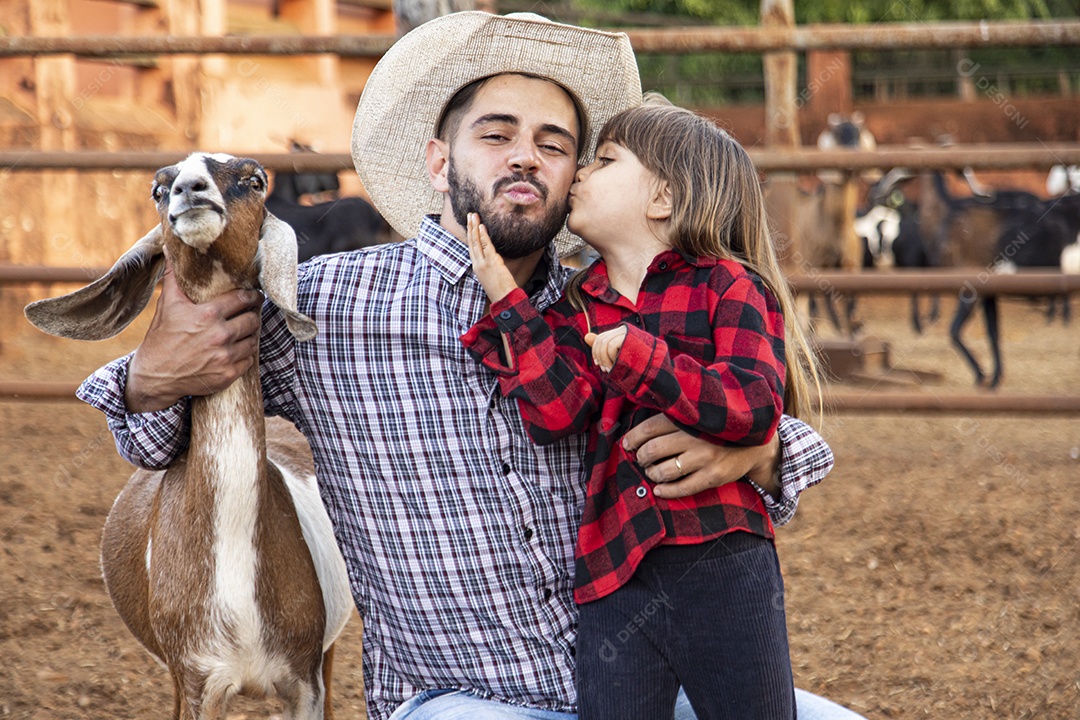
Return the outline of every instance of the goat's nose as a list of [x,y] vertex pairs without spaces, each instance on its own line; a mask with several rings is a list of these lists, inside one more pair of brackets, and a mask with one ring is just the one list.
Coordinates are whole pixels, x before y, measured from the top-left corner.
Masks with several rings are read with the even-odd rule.
[[182,195],[188,192],[196,193],[205,192],[209,186],[205,179],[196,177],[191,179],[178,181],[174,187],[172,193],[178,195]]

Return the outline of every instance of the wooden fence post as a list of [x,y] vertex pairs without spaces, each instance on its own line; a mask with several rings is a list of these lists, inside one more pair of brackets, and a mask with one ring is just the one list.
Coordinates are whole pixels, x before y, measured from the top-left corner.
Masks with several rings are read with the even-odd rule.
[[[796,100],[797,59],[795,51],[763,52],[765,95],[765,145],[771,149],[794,149],[800,145],[798,111]],[[800,251],[800,242],[796,232],[795,207],[797,188],[797,175],[787,172],[774,172],[769,177],[770,188],[768,209],[782,264],[788,272],[799,270],[797,259],[804,257]],[[793,0],[761,0],[761,25],[766,28],[790,28],[794,26]]]

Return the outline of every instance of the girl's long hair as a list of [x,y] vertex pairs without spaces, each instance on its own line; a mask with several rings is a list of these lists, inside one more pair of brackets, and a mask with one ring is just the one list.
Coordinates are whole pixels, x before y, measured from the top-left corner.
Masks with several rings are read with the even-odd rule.
[[[674,248],[688,255],[735,260],[760,277],[778,301],[785,323],[785,361],[787,369],[784,404],[786,414],[805,418],[814,408],[819,421],[823,410],[820,374],[813,350],[797,317],[793,295],[780,267],[768,223],[759,175],[745,151],[731,136],[708,119],[688,110],[674,106],[658,94],[648,93],[643,104],[614,116],[602,129],[597,144],[609,141],[629,150],[655,176],[669,185],[673,204],[670,222],[670,240]],[[582,272],[573,277],[566,293],[580,308]]]

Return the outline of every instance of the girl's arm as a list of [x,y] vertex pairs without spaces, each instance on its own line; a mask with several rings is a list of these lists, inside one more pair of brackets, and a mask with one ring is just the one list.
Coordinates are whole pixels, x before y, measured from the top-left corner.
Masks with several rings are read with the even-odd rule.
[[569,435],[581,433],[590,425],[599,407],[602,386],[589,367],[587,351],[574,324],[576,314],[566,302],[558,303],[541,316],[518,286],[491,243],[486,230],[474,213],[468,217],[467,239],[474,271],[491,301],[491,312],[461,338],[467,349],[498,374],[501,393],[516,398],[528,433],[537,444],[549,444]]
[[[739,276],[717,295],[712,330],[717,360],[707,365],[686,354],[675,355],[665,341],[633,326],[626,326],[626,334],[608,378],[609,382],[635,401],[658,410],[689,431],[715,440],[744,445],[759,445],[769,441],[775,431],[783,410],[785,367],[782,317],[778,305],[755,276]],[[605,341],[602,335],[595,343]]]

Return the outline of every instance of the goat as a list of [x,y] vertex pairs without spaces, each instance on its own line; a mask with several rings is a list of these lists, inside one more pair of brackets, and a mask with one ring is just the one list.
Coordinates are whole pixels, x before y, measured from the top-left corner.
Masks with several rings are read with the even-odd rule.
[[[910,172],[903,169],[894,169],[873,186],[869,192],[870,208],[856,219],[856,232],[863,238],[871,257],[868,264],[874,267],[925,268],[932,266],[920,227],[917,203],[909,202],[896,186],[899,182],[912,178]],[[911,293],[911,320],[913,328],[919,334],[923,332],[922,318],[919,302],[920,293]],[[939,296],[933,294],[928,318],[935,322],[939,313]]]
[[[391,238],[389,226],[373,206],[362,198],[349,196],[310,205],[303,205],[299,202],[301,195],[340,190],[336,173],[292,173],[280,171],[275,173],[272,189],[265,201],[266,209],[293,228],[297,238],[299,263],[319,255],[349,251],[387,242]],[[311,149],[293,141],[292,150],[297,151]]]
[[[1080,196],[1067,196],[1048,202],[1024,191],[1001,191],[990,197],[955,198],[948,192],[941,173],[923,176],[920,204],[923,217],[922,224],[932,264],[946,266],[978,265],[999,272],[1013,270],[1017,267],[1061,267],[1066,248],[1075,241],[1080,225]],[[951,342],[973,371],[977,384],[993,388],[998,386],[1003,377],[996,295],[980,296],[973,285],[961,291],[959,304],[950,329]],[[977,304],[981,300],[994,369],[988,377],[961,339],[961,332]]]
[[[801,193],[797,199],[795,228],[801,244],[800,262],[812,268],[839,268],[854,269],[865,265],[864,252],[854,227],[858,190],[856,179],[850,172],[834,171],[818,172],[821,185],[815,193]],[[827,129],[818,136],[818,147],[822,149],[872,149],[877,146],[872,134],[863,128],[861,114],[855,113],[848,119],[834,113],[829,116]],[[845,300],[845,315],[849,332],[853,335],[861,325],[855,318],[855,300],[848,296]],[[836,330],[842,330],[842,324],[833,306],[831,294],[826,293],[824,300],[825,308]],[[817,302],[812,292],[808,297],[808,311],[811,317],[815,317]]]
[[[173,719],[224,718],[229,700],[237,693],[259,697],[275,692],[285,703],[288,717],[309,720],[332,716],[329,693],[333,645],[353,611],[347,572],[319,494],[307,441],[295,430],[264,422],[258,363],[224,391],[191,400],[190,447],[167,470],[136,470],[114,503],[104,526],[101,560],[107,590],[122,620],[149,652],[168,667],[175,687]],[[177,284],[197,304],[231,289],[259,287],[285,314],[290,332],[300,341],[317,334],[313,321],[296,311],[296,240],[290,228],[263,208],[268,177],[256,160],[198,153],[156,173],[152,194],[162,221],[97,281],[69,295],[31,303],[24,312],[34,325],[51,334],[82,340],[106,339],[122,331],[145,307],[164,268],[164,251],[172,260]]]

